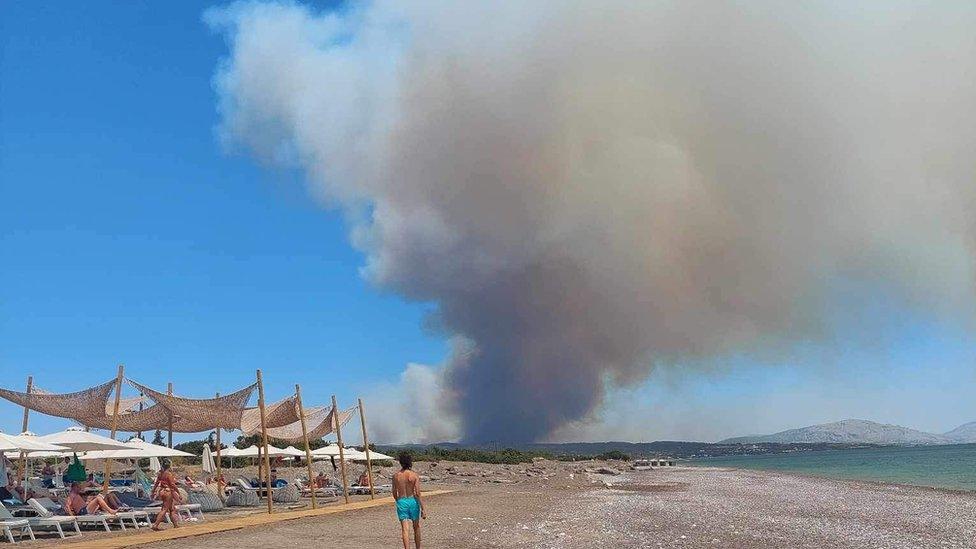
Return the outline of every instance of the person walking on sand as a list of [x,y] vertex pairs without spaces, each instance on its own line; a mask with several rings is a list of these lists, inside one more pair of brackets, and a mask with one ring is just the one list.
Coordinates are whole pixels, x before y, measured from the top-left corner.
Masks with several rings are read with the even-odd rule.
[[168,514],[174,528],[179,527],[179,518],[176,509],[176,503],[179,497],[179,492],[175,482],[175,477],[170,470],[171,464],[167,458],[162,461],[162,469],[158,475],[154,486],[151,493],[151,497],[160,499],[162,503],[160,510],[152,526],[152,530],[159,531],[161,523]]
[[395,502],[397,517],[401,526],[401,536],[404,549],[410,549],[409,538],[409,527],[408,522],[412,524],[416,549],[421,549],[421,518],[427,520],[427,515],[421,500],[420,478],[412,469],[412,456],[407,452],[401,452],[397,458],[401,466],[401,470],[393,475],[392,484],[392,492]]

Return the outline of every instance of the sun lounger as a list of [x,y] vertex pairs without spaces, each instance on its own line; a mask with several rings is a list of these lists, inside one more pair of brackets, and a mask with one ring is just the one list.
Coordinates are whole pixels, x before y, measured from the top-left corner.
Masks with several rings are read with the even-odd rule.
[[[314,489],[316,497],[333,498],[337,497],[339,493],[339,488],[331,485],[329,486],[322,487]],[[296,479],[294,482],[299,486],[303,497],[311,497],[312,489],[307,481],[303,479]]]
[[[242,478],[238,478],[233,486],[247,492],[253,492],[261,497],[265,497],[267,487],[263,486],[259,487],[254,487],[246,480]],[[272,487],[271,490],[272,497],[278,491],[283,488],[277,487]]]
[[[370,487],[367,485],[353,485],[349,487],[349,492],[352,494],[370,494]],[[382,485],[374,485],[373,490],[376,493],[387,493],[392,492],[392,484],[384,484]]]
[[145,526],[149,524],[149,517],[148,512],[141,510],[129,510],[127,511],[119,511],[114,515],[105,515],[110,521],[117,520],[123,531],[126,531],[126,520],[130,521],[132,526],[137,530],[140,528],[139,524],[139,520],[142,519]]
[[[38,516],[32,517],[19,517],[26,518],[32,528],[53,528],[63,540],[66,537],[64,531],[65,527],[73,527],[77,535],[82,535],[78,524],[74,517],[64,516],[58,516],[49,511],[39,504],[32,497],[28,502],[27,508]],[[0,519],[5,521],[16,520],[5,507],[0,506]]]
[[[136,529],[139,529],[139,520],[149,523],[149,516],[146,511],[139,509],[135,509],[127,511],[119,511],[116,515],[102,514],[92,514],[73,516],[79,525],[86,525],[100,527],[106,531],[110,531],[110,523],[115,523],[119,525],[123,531],[127,529],[126,520]],[[44,516],[42,510],[53,516],[55,511],[60,511],[62,507],[48,498],[38,498],[28,502],[34,511],[40,516]]]
[[[64,516],[69,515],[56,515],[57,512],[63,512],[64,507],[48,498],[32,498],[27,502],[35,512],[41,517]],[[105,531],[110,531],[109,523],[105,515],[82,515],[73,517],[78,525],[92,525],[104,528]]]
[[[121,502],[130,507],[131,512],[146,514],[148,522],[150,515],[156,514],[161,510],[162,501],[154,501],[136,497],[134,494],[119,494],[119,498]],[[204,517],[201,504],[196,503],[177,504],[175,508],[179,515],[187,519],[196,518],[202,520]],[[165,520],[170,521],[168,514]]]
[[234,487],[243,490],[247,492],[252,492],[257,493],[260,489],[250,485],[248,481],[242,478],[238,478],[235,482]]
[[35,538],[29,522],[27,519],[15,519],[13,520],[4,520],[0,521],[0,527],[10,543],[15,543],[13,534],[13,530],[19,530],[21,540],[26,532],[32,541],[36,539]]

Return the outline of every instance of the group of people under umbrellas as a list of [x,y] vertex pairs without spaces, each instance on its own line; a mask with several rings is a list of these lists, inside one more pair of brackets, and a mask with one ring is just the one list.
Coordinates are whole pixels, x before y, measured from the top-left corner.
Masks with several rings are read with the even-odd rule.
[[[13,468],[5,454],[20,455],[33,458],[59,456],[64,467],[58,471],[51,462],[44,465],[41,476],[46,486],[53,489],[55,476],[62,479],[71,486],[61,505],[64,513],[71,516],[101,513],[113,515],[127,507],[113,491],[98,492],[92,473],[87,475],[77,456],[77,452],[87,452],[85,458],[111,460],[123,458],[135,459],[155,456],[159,454],[180,455],[191,455],[184,452],[148,444],[138,439],[123,443],[77,428],[70,428],[64,431],[41,437],[28,433],[16,436],[0,433],[0,491],[0,499],[18,499],[23,502],[33,496],[25,479],[14,478]],[[161,464],[161,469],[151,490],[150,499],[163,502],[152,527],[157,530],[168,515],[175,528],[179,518],[175,507],[180,501],[180,494],[168,460],[164,457]],[[66,453],[74,454],[74,462]]]

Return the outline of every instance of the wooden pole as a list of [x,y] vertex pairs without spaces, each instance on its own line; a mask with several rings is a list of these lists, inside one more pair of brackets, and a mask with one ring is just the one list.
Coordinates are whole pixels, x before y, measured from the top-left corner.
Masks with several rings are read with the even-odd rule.
[[305,449],[309,479],[309,483],[311,491],[311,502],[313,510],[317,508],[316,493],[316,488],[314,484],[311,449],[309,443],[306,418],[302,402],[300,385],[296,384],[296,402],[299,412]]
[[259,407],[261,424],[263,453],[263,461],[265,470],[266,486],[267,506],[269,514],[273,513],[273,501],[270,470],[269,448],[266,424],[265,400],[261,369],[257,370],[257,380],[259,395],[259,399],[258,403]]
[[[216,429],[216,456],[217,460],[216,465],[216,477],[217,475],[216,483],[218,487],[218,491],[222,500],[224,495],[223,491],[223,487],[221,487],[221,449],[220,428],[219,425]],[[216,393],[215,397],[219,398],[221,394]]]
[[332,395],[333,413],[333,419],[339,448],[340,466],[343,488],[344,503],[349,503],[348,486],[344,457],[344,449],[341,434],[339,412],[335,395]]
[[[168,424],[168,447],[171,448],[173,447],[173,419],[170,413]],[[173,394],[173,383],[169,381],[167,389],[167,395],[172,396]]]
[[369,445],[367,434],[366,421],[363,403],[361,398],[358,398],[358,405],[361,418],[362,436],[367,466],[367,476],[370,489],[370,495],[371,499],[375,499],[375,491],[373,481],[371,466],[371,461]]
[[[139,412],[143,411],[143,403],[144,393],[140,391]],[[144,440],[143,438],[143,434],[140,430],[137,434],[137,438]]]
[[[20,465],[24,483],[23,484],[26,493],[26,487],[28,478],[27,467],[27,454],[24,452],[20,452]],[[29,419],[29,409],[26,405],[24,408],[22,426],[22,433],[27,432]],[[27,376],[26,393],[30,395],[33,385],[33,380],[32,376]]]
[[[111,438],[114,440],[117,434],[118,418],[120,410],[121,393],[124,374],[124,367],[121,363],[118,367],[118,371],[115,390],[115,396],[112,420]],[[107,494],[108,492],[112,460],[110,459],[104,459],[104,466],[103,493]]]

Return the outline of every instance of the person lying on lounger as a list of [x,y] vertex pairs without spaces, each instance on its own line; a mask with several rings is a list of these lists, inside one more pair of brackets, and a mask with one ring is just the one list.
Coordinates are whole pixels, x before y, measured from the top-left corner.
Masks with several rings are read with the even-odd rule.
[[319,474],[315,477],[314,482],[314,488],[323,488],[330,487],[333,483],[332,479],[323,472],[319,472]]
[[88,485],[83,482],[76,482],[72,484],[70,492],[63,507],[68,514],[72,516],[76,516],[94,514],[100,511],[113,516],[117,513],[117,509],[110,506],[101,494],[97,494],[89,496],[85,496],[83,492]]

